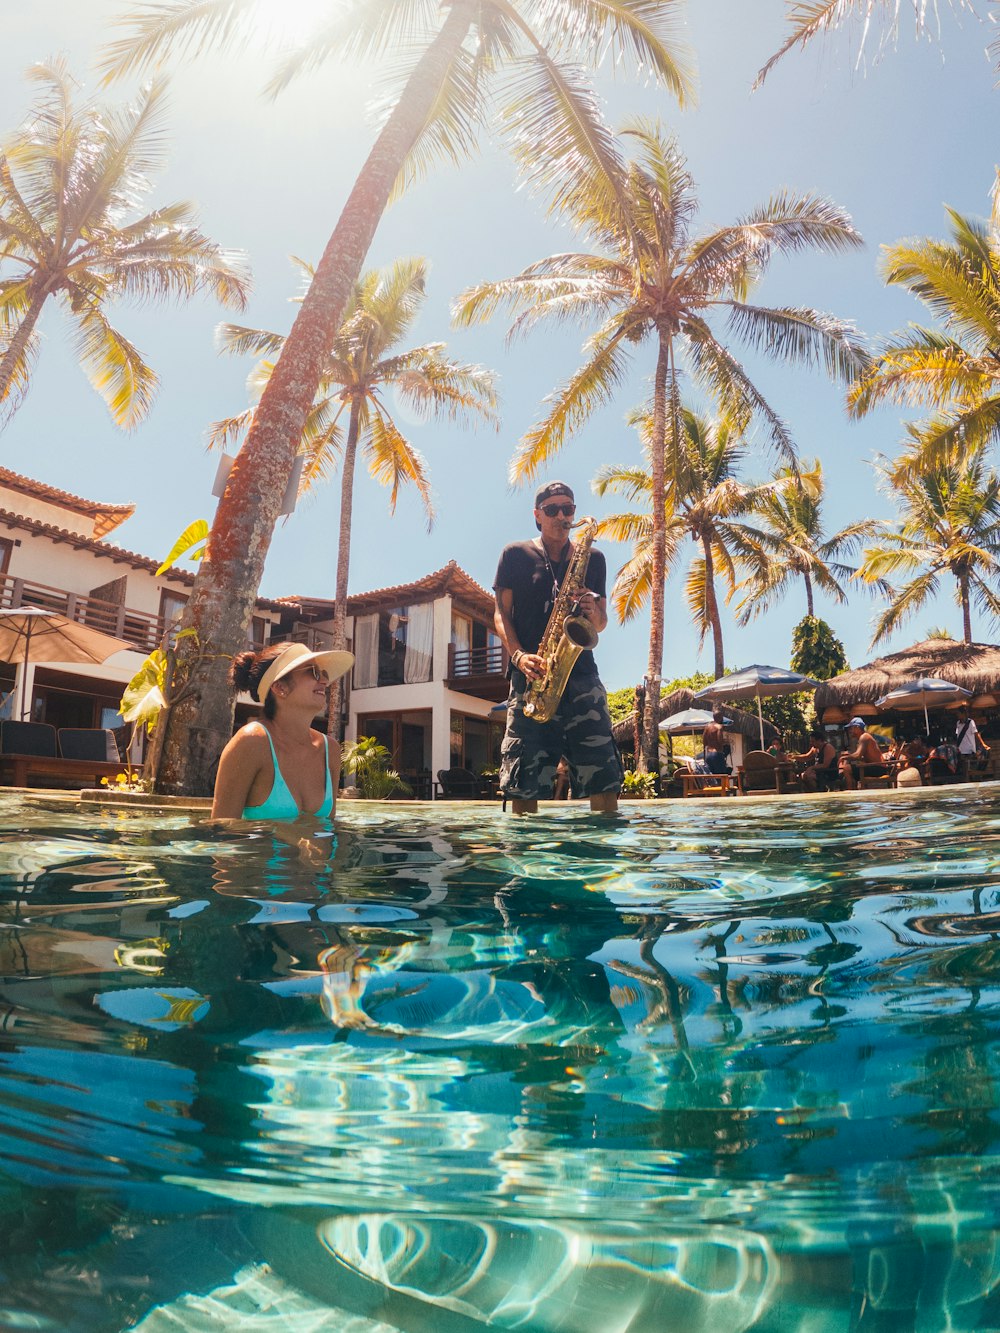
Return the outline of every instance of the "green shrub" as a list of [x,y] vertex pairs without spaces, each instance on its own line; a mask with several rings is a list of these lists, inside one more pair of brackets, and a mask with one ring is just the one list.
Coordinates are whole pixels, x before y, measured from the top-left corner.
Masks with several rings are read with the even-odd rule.
[[623,780],[622,795],[639,799],[653,799],[656,794],[656,775],[652,773],[639,773],[632,770],[625,770]]
[[357,742],[343,745],[342,760],[345,771],[354,776],[356,785],[363,798],[377,800],[386,799],[393,795],[410,795],[412,790],[396,771],[388,767],[390,751],[371,737],[360,737]]

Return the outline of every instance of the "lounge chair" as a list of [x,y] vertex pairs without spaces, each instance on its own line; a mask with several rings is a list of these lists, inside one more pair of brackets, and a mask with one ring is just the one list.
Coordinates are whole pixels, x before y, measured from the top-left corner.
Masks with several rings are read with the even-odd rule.
[[470,770],[463,768],[452,768],[438,771],[438,780],[441,796],[445,799],[458,799],[462,800],[477,799],[483,795],[483,787],[480,778]]
[[769,791],[782,794],[798,788],[798,780],[788,762],[779,760],[767,751],[747,751],[739,770],[740,789],[745,794],[755,792]]
[[114,733],[110,730],[98,728],[60,728],[58,732],[59,751],[64,758],[78,760],[119,762],[119,755]]

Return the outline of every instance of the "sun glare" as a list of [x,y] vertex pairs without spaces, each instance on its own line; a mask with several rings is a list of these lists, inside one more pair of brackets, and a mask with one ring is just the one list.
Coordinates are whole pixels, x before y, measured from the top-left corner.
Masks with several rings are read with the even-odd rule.
[[261,45],[296,46],[321,28],[324,19],[330,16],[333,8],[331,0],[258,0],[254,21],[255,34]]

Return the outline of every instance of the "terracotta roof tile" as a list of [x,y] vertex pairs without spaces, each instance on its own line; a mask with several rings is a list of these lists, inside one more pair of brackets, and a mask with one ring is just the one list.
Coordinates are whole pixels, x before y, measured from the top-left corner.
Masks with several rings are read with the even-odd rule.
[[101,537],[116,528],[135,512],[134,504],[115,504],[91,501],[17,473],[0,466],[0,486],[47,502],[94,520],[93,538]]

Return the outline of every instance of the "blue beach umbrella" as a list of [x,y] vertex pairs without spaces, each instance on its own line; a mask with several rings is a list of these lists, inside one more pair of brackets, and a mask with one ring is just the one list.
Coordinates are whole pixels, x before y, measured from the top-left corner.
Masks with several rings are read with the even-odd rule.
[[877,701],[875,706],[882,711],[898,710],[906,711],[923,709],[925,720],[925,731],[929,732],[928,707],[941,707],[970,697],[971,691],[947,681],[933,677],[923,677],[899,685]]
[[760,732],[760,747],[764,749],[764,736],[761,699],[765,697],[775,697],[817,688],[818,681],[787,668],[779,668],[757,664],[753,664],[738,671],[722,677],[695,694],[695,699],[726,700],[756,699]]

